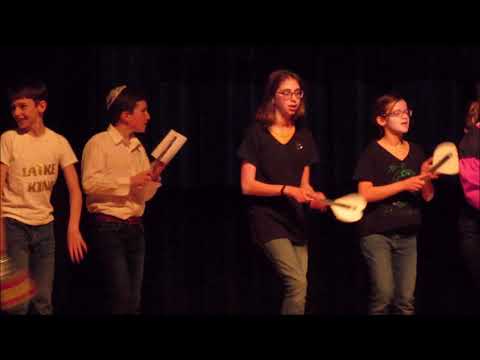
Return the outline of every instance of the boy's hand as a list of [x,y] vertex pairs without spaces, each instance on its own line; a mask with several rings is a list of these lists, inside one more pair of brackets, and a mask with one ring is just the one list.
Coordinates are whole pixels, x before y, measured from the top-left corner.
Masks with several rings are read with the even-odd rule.
[[152,181],[152,170],[147,170],[142,172],[141,172],[136,175],[131,177],[130,179],[131,185],[131,187],[142,187],[148,182]]
[[166,166],[163,162],[159,161],[155,161],[154,166],[153,165],[151,176],[153,181],[158,182],[160,182],[161,177],[160,176],[162,172],[165,168]]
[[87,246],[79,230],[77,229],[73,230],[69,229],[67,232],[68,251],[71,259],[73,263],[79,263],[83,260],[84,256],[88,251]]

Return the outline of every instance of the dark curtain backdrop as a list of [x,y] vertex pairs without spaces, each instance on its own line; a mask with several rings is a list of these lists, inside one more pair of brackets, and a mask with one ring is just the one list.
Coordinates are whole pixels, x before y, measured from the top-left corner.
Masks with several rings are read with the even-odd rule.
[[[371,122],[370,110],[375,98],[391,90],[397,91],[405,97],[414,112],[413,123],[408,139],[420,143],[429,154],[439,142],[448,141],[458,142],[463,133],[463,121],[467,104],[478,92],[480,47],[475,45],[404,44],[392,45],[368,44],[220,44],[174,44],[69,46],[68,47],[2,47],[0,74],[2,92],[1,131],[14,127],[4,92],[10,82],[23,77],[35,77],[47,82],[50,94],[45,124],[68,138],[79,160],[86,140],[107,126],[103,113],[105,95],[111,87],[124,83],[142,86],[147,92],[152,119],[147,131],[141,138],[148,152],[173,128],[190,139],[163,175],[163,186],[146,209],[147,244],[143,304],[144,314],[276,314],[280,307],[281,284],[259,250],[251,243],[239,185],[239,164],[236,151],[261,99],[266,76],[274,69],[287,68],[299,73],[306,82],[307,122],[317,142],[322,161],[313,169],[312,183],[331,198],[356,190],[351,178],[359,153],[376,134]],[[425,209],[425,218],[419,241],[419,271],[417,291],[417,305],[419,314],[459,314],[468,308],[470,283],[458,250],[456,223],[462,193],[457,177],[444,177],[436,183],[437,196]],[[310,259],[308,308],[310,313],[327,315],[360,314],[365,313],[368,282],[352,226],[336,222],[331,214],[310,213],[312,231]],[[80,265],[71,265],[66,254],[65,232],[68,215],[68,192],[61,176],[52,197],[55,208],[57,247],[54,301],[58,314],[92,314],[98,291],[97,275],[90,257]],[[83,236],[89,241],[88,215],[84,211],[82,223]]]

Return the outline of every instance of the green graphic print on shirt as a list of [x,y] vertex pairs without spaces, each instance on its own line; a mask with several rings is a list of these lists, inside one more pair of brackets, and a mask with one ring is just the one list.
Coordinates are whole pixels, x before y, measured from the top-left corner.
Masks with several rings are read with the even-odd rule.
[[[393,164],[388,167],[387,173],[392,175],[392,183],[397,182],[402,180],[416,175],[415,171],[406,167],[405,163],[401,162],[403,163],[397,164]],[[394,212],[396,208],[401,209],[407,207],[408,203],[404,201],[397,200],[391,203],[390,206],[385,206],[384,210],[385,214],[389,214]]]

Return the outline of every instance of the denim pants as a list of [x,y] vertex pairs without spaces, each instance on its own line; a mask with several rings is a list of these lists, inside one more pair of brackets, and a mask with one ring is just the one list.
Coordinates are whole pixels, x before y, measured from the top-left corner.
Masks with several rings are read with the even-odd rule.
[[105,292],[106,309],[100,306],[100,312],[106,312],[112,314],[137,314],[140,310],[140,304],[144,265],[145,246],[144,233],[143,224],[112,223],[95,223],[94,229],[94,241],[92,245],[92,249],[97,263],[101,282]]
[[11,218],[5,218],[5,231],[7,242],[7,252],[13,261],[17,270],[25,270],[29,272],[37,288],[37,292],[30,302],[18,306],[7,312],[17,315],[24,315],[28,313],[31,305],[33,313],[43,315],[50,315],[53,313],[52,300],[52,294],[54,277],[55,255],[55,240],[53,222],[43,225],[28,225]]
[[459,217],[459,235],[461,252],[466,262],[467,267],[472,277],[475,288],[476,301],[480,301],[480,222],[479,211],[472,208],[467,205],[462,210]]
[[361,250],[367,264],[372,285],[369,303],[369,315],[376,315],[385,314],[414,315],[414,293],[416,284],[417,266],[417,253],[416,234],[410,235],[391,234],[389,235],[373,234],[360,238],[360,244]]
[[264,251],[275,267],[283,282],[285,290],[284,297],[282,304],[281,315],[303,315],[305,312],[305,307],[307,291],[308,250],[306,245],[300,246],[294,245],[288,238],[280,238],[269,241],[263,245]]

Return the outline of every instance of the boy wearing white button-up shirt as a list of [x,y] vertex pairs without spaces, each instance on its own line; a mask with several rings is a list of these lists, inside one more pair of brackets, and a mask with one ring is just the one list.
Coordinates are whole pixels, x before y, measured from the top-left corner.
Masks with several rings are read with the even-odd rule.
[[82,159],[82,185],[87,196],[86,205],[94,220],[92,250],[95,254],[103,274],[107,292],[108,312],[115,314],[133,314],[139,312],[145,248],[144,230],[142,220],[146,202],[152,198],[160,186],[159,176],[154,176],[146,151],[134,133],[144,133],[149,120],[148,105],[143,94],[134,89],[121,86],[113,89],[107,98],[107,108],[111,122],[107,130],[93,136],[87,143],[84,149]]

